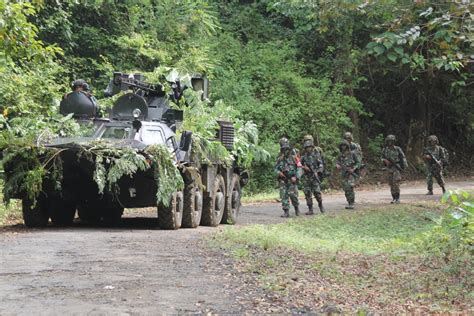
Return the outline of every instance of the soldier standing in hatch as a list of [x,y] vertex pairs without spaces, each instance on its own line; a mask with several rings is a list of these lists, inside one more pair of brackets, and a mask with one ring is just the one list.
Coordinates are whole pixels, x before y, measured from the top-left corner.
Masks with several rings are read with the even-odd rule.
[[427,184],[428,190],[427,195],[433,195],[433,176],[437,181],[437,182],[442,189],[442,192],[445,193],[445,183],[443,175],[443,171],[444,167],[447,163],[447,154],[444,148],[438,145],[438,140],[435,135],[431,135],[427,138],[428,146],[424,148],[423,157],[426,163],[427,169]]
[[394,135],[388,135],[385,140],[385,146],[382,151],[381,159],[383,164],[388,172],[388,180],[390,187],[392,198],[391,204],[400,204],[400,191],[401,173],[405,168],[407,166],[407,162],[404,154],[401,148],[397,146],[395,146],[396,138]]
[[359,178],[358,171],[361,165],[360,158],[356,153],[350,150],[350,144],[344,139],[339,146],[340,154],[337,160],[336,164],[336,168],[341,171],[342,185],[348,205],[344,208],[349,209],[354,209],[355,197],[354,187],[356,186],[358,178]]
[[[90,100],[93,105],[94,109],[96,109],[96,112],[98,111],[97,101],[93,95],[91,94],[90,89],[88,84],[85,80],[81,79],[76,79],[78,80],[73,81],[71,85],[72,91],[71,93],[65,94],[64,93],[63,99],[67,99],[69,95],[74,92],[76,92],[84,94]],[[95,115],[98,113],[93,113]]]
[[280,152],[275,167],[275,171],[278,178],[280,193],[280,197],[284,214],[280,217],[289,217],[289,212],[290,206],[289,201],[290,199],[295,211],[296,216],[299,216],[299,200],[298,202],[297,172],[298,168],[296,158],[290,146],[288,139],[284,137],[280,139]]
[[322,202],[321,187],[321,179],[320,175],[322,175],[324,168],[321,155],[315,148],[313,138],[311,135],[305,135],[303,141],[303,152],[301,156],[301,162],[304,172],[302,178],[304,193],[308,208],[306,215],[314,215],[312,195],[314,194],[317,201],[321,213],[325,212]]

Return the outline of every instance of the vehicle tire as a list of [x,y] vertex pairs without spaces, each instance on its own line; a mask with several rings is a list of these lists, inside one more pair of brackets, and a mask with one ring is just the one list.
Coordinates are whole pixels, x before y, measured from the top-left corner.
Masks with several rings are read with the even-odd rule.
[[158,207],[158,222],[160,229],[175,230],[180,228],[182,224],[183,214],[183,192],[179,191],[173,193],[170,199],[169,205],[167,207],[161,203]]
[[195,228],[199,226],[201,219],[202,215],[203,203],[203,195],[202,191],[197,184],[193,183],[194,184],[187,185],[184,190],[184,201],[183,212],[182,227],[189,228]]
[[222,219],[224,211],[225,203],[225,183],[223,178],[221,175],[217,175],[214,180],[212,185],[212,189],[209,195],[205,197],[204,201],[201,221],[201,225],[210,226],[214,227],[218,226]]
[[49,215],[48,204],[45,198],[40,196],[37,200],[35,205],[33,207],[33,202],[27,198],[22,199],[22,209],[24,224],[28,227],[32,228],[37,227],[46,227],[48,223],[49,219]]
[[76,207],[75,203],[68,201],[59,198],[52,199],[50,208],[51,214],[51,219],[53,224],[57,226],[69,226],[73,223],[76,211]]
[[78,205],[77,210],[79,219],[83,222],[91,224],[97,224],[100,222],[102,215],[101,209],[96,206],[87,204],[80,204],[82,205]]
[[124,208],[119,206],[109,206],[103,208],[102,213],[103,223],[106,225],[115,225],[119,224],[124,211]]
[[234,225],[237,221],[240,209],[241,203],[241,194],[240,175],[234,174],[231,181],[228,194],[226,200],[223,217],[221,223]]

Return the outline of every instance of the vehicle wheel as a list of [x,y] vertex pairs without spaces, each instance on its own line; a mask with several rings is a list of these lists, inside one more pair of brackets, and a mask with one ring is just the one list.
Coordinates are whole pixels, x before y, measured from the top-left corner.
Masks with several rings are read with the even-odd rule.
[[117,225],[120,221],[124,211],[124,208],[119,206],[113,207],[108,206],[110,207],[105,207],[104,206],[102,216],[103,214],[103,220],[104,224],[109,225]]
[[238,174],[234,174],[230,185],[228,195],[226,199],[223,217],[221,223],[234,225],[237,221],[240,209],[241,203],[241,193],[240,178]]
[[78,210],[78,216],[81,221],[81,222],[85,222],[91,224],[98,224],[100,221],[102,216],[101,209],[92,205],[86,204],[82,204],[84,205],[78,205],[77,212]]
[[180,228],[182,224],[183,214],[183,192],[179,191],[173,193],[170,199],[169,205],[167,207],[161,203],[158,207],[158,223],[160,228],[163,229],[175,230]]
[[33,202],[27,198],[22,200],[22,209],[24,224],[28,227],[32,228],[37,227],[46,227],[48,223],[49,217],[48,203],[45,198],[40,196],[37,200],[35,205],[33,207]]
[[72,225],[75,216],[76,210],[76,206],[73,202],[67,201],[62,200],[64,199],[58,198],[54,198],[51,202],[51,219],[53,224],[57,226],[67,226]]
[[203,196],[202,191],[199,186],[194,183],[193,184],[186,186],[184,192],[184,200],[183,213],[182,226],[186,228],[196,228],[200,223],[202,214],[203,204]]
[[209,195],[204,200],[204,202],[202,214],[201,225],[211,226],[214,227],[218,226],[222,219],[224,211],[225,203],[225,183],[223,178],[221,175],[217,175],[213,182],[212,189]]

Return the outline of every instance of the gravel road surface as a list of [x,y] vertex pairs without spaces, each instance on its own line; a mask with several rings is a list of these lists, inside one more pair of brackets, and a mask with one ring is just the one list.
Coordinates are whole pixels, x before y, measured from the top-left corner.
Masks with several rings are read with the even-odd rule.
[[[143,214],[149,218],[124,218],[119,227],[111,228],[85,226],[79,223],[69,228],[28,229],[22,226],[0,228],[0,315],[33,314],[137,314],[214,313],[243,313],[247,308],[237,303],[235,289],[242,286],[226,276],[227,270],[226,262],[220,261],[218,256],[209,255],[203,246],[203,239],[222,227],[217,228],[201,227],[194,229],[181,229],[177,231],[163,231],[155,228],[154,213]],[[279,217],[281,210],[278,202],[249,204],[242,206],[239,225],[274,223],[284,220]],[[419,182],[402,185],[402,201],[435,200],[441,198],[438,187],[434,196],[425,196],[425,183]],[[357,203],[361,205],[387,203],[391,200],[388,186],[357,192]],[[344,211],[345,200],[342,193],[323,196],[328,212]],[[474,189],[474,181],[461,181],[448,184],[452,188]],[[302,211],[307,210],[302,199]]]

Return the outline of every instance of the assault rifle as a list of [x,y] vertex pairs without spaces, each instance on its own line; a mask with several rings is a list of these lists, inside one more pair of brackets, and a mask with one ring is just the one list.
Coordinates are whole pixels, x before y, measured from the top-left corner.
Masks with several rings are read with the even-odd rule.
[[443,169],[443,166],[441,161],[436,159],[433,154],[433,153],[428,150],[425,152],[430,156],[432,161],[434,161],[438,168],[441,170]]
[[383,158],[388,161],[389,161],[390,165],[391,166],[395,166],[398,171],[402,172],[403,170],[403,168],[398,164],[394,162],[391,158],[385,157]]
[[310,170],[310,171],[318,183],[319,184],[321,185],[321,181],[317,172],[318,171],[314,171],[312,167],[313,166],[308,165],[307,166]]
[[341,169],[346,172],[349,173],[348,171],[349,169],[353,169],[353,174],[357,174],[360,168],[351,168],[341,164],[337,163],[340,167],[341,165]]

